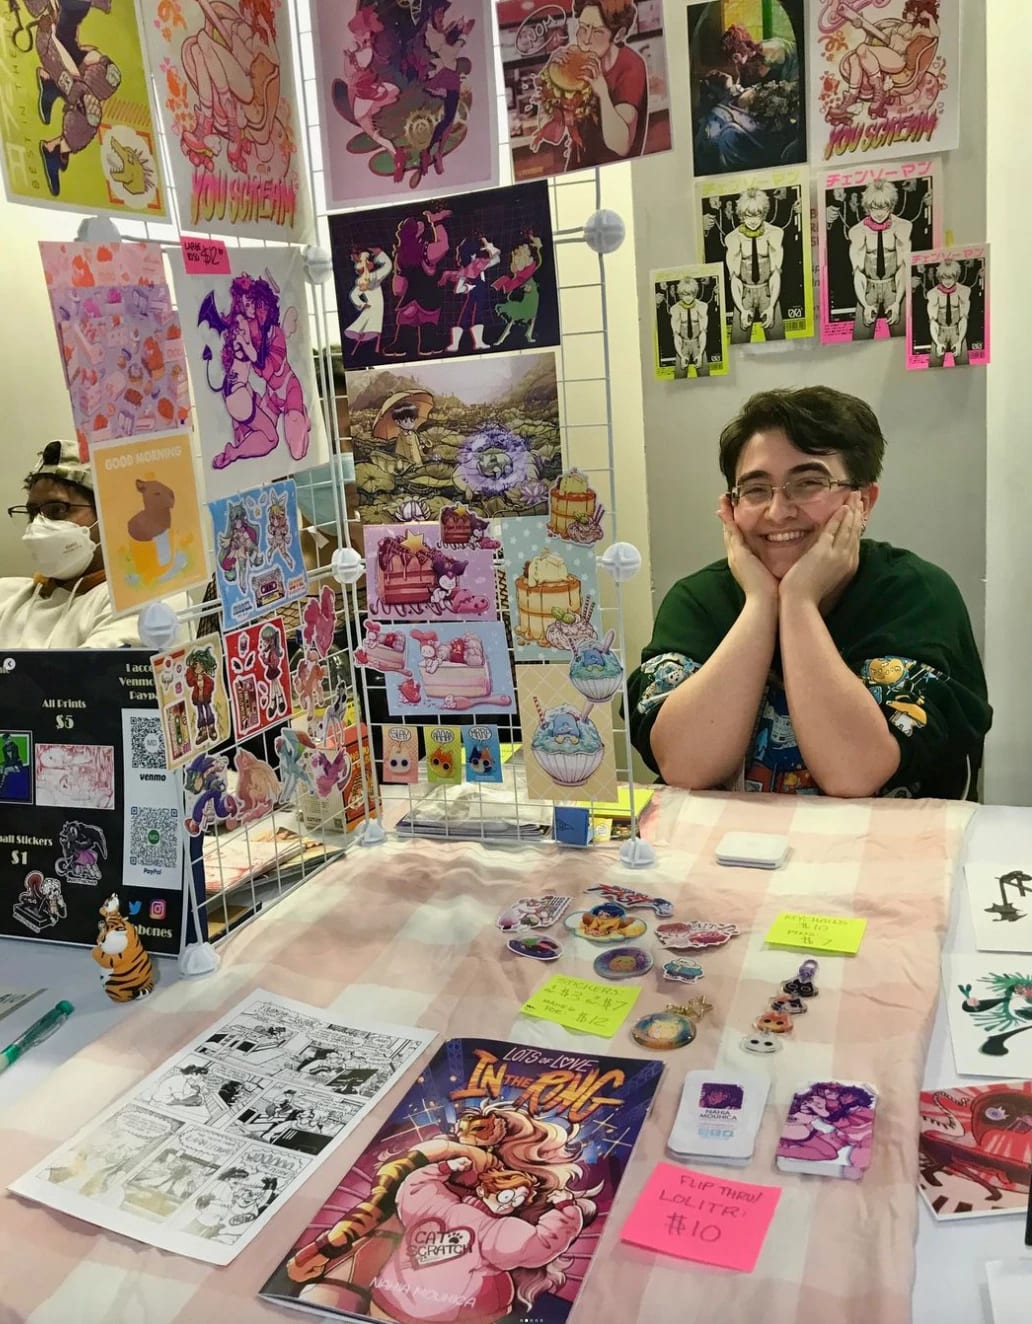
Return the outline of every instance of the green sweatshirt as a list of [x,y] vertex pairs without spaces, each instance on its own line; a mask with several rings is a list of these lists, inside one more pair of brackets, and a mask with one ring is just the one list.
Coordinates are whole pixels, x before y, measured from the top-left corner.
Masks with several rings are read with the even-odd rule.
[[[863,539],[858,571],[827,618],[827,628],[846,665],[867,684],[900,747],[900,766],[879,795],[962,797],[970,769],[972,794],[992,716],[984,675],[966,608],[956,585],[944,571],[906,550]],[[651,747],[651,730],[661,704],[670,692],[710,659],[744,605],[744,594],[723,559],[680,581],[666,595],[656,619],[652,639],[642,653],[642,664],[629,679],[633,743],[649,766],[659,772]],[[760,791],[821,793],[800,755],[786,701],[777,649],[745,759],[745,788]]]

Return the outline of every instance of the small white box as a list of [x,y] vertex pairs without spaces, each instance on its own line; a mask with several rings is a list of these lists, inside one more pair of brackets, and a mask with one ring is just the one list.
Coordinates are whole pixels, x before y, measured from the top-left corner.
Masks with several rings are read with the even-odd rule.
[[787,857],[789,849],[789,841],[785,835],[762,833],[731,832],[723,836],[716,849],[716,859],[721,865],[774,869],[782,865]]

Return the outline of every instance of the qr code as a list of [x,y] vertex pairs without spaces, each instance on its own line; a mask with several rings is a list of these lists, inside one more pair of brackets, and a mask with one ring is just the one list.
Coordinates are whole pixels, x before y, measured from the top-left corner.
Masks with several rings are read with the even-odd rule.
[[180,825],[178,811],[174,809],[131,806],[131,827],[129,847],[129,863],[131,867],[174,869],[178,862],[178,852]]
[[154,714],[131,712],[129,716],[131,751],[131,766],[135,769],[164,769],[166,765],[165,748],[160,714]]

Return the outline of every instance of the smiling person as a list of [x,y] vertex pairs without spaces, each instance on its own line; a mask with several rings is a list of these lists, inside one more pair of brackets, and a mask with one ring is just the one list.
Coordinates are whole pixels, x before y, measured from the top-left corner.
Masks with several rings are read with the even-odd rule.
[[10,518],[28,522],[22,540],[30,554],[37,572],[33,578],[7,577],[0,579],[0,646],[8,648],[112,648],[139,644],[135,617],[114,620],[105,578],[90,466],[79,460],[77,443],[70,441],[51,441],[43,450],[38,464],[25,480],[26,503],[7,508]]
[[687,788],[821,793],[841,797],[888,795],[962,797],[973,794],[991,714],[982,666],[962,596],[947,573],[908,551],[862,537],[877,498],[885,441],[873,410],[856,397],[823,386],[757,393],[721,432],[719,461],[728,489],[719,502],[727,557],[675,583],[662,603],[641,665],[630,679],[631,726],[635,747],[666,783]]

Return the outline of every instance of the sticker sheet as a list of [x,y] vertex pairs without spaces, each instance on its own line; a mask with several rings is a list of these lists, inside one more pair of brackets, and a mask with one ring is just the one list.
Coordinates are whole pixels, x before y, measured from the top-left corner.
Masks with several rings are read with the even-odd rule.
[[231,736],[230,709],[224,682],[222,637],[216,633],[152,657],[151,665],[158,696],[165,744],[166,766],[172,768],[184,766],[201,754],[218,746]]
[[301,549],[296,487],[293,479],[285,479],[209,503],[214,528],[215,572],[225,625],[239,624],[306,596],[307,578]]
[[85,460],[89,443],[187,426],[190,403],[181,328],[173,307],[160,247],[156,244],[104,244],[40,242],[39,247],[81,455]]
[[528,792],[531,799],[593,801],[613,801],[617,795],[617,778],[611,705],[607,702],[595,704],[575,687],[566,665],[525,664],[516,667],[520,722],[524,746]]
[[0,85],[3,89],[4,114],[0,120],[0,158],[8,200],[92,213],[105,212],[137,219],[165,219],[166,211],[155,130],[134,0],[8,0],[0,45]]
[[964,871],[976,946],[979,951],[1005,951],[1032,954],[1032,875],[1020,868],[1007,867],[1012,861],[991,863],[970,861],[965,864]]
[[494,65],[490,11],[480,0],[438,0],[433,4],[400,5],[394,0],[312,0],[313,43],[317,62],[317,94],[328,210],[389,203],[432,191],[440,195],[495,186],[499,183]]
[[442,542],[442,526],[438,524],[367,525],[364,531],[368,616],[381,621],[401,620],[444,621],[498,619],[497,598],[493,552],[482,548],[456,551]]
[[378,1024],[354,1026],[319,1008],[258,989],[12,1185],[17,1194],[134,1240],[211,1264],[228,1265],[339,1146],[435,1036],[427,1030]]
[[579,545],[549,536],[547,515],[500,521],[514,653],[517,662],[570,660],[576,647],[597,640],[601,631],[596,554],[592,545]]
[[944,152],[956,148],[959,141],[959,108],[960,0],[815,0],[810,6],[810,159],[815,167],[836,160],[858,164],[909,156],[922,151]]
[[520,181],[558,175],[666,151],[671,147],[668,74],[661,0],[628,0],[618,5],[586,6],[573,0],[496,0],[514,179]]
[[649,277],[654,309],[653,327],[654,371],[657,380],[686,380],[725,375],[729,372],[729,329],[725,301],[724,268],[719,262],[652,271]]
[[937,1221],[1023,1213],[1028,1203],[1030,1169],[1032,1165],[1032,1081],[1014,1080],[922,1092],[920,1096],[919,1191]]
[[276,616],[225,634],[224,640],[234,727],[239,740],[286,720],[293,710],[286,631],[282,618]]
[[911,254],[907,296],[907,369],[914,370],[987,365],[990,361],[990,312],[989,247],[983,244],[953,247]]
[[713,0],[687,8],[694,167],[696,178],[803,163],[806,159],[806,43],[803,0],[742,0],[731,6],[720,0]]
[[476,356],[559,343],[559,310],[548,186],[541,184],[490,190],[442,199],[422,198],[392,207],[331,216],[329,222],[344,364],[348,370],[385,363],[455,356]]
[[181,254],[173,253],[170,260],[197,414],[205,487],[209,499],[227,496],[325,461],[328,453],[314,367],[302,255],[298,249],[249,247],[230,250],[231,275],[187,275]]
[[348,386],[352,440],[356,459],[359,514],[365,524],[443,521],[442,544],[459,548],[473,538],[488,546],[475,520],[547,513],[550,484],[558,478],[562,467],[556,356],[549,352],[462,363],[409,365],[394,371],[348,372]]
[[182,229],[283,241],[306,241],[311,231],[311,206],[301,148],[304,132],[295,100],[290,13],[283,0],[141,0],[151,66],[156,79],[159,110],[167,140]]
[[979,954],[952,954],[943,960],[943,980],[955,1061],[958,1073],[962,1075],[1032,1077],[1032,1040],[1026,1032],[1032,1028],[1032,957]]
[[189,432],[96,443],[90,449],[95,495],[109,592],[115,615],[126,615],[148,603],[207,583],[210,574]]
[[514,689],[504,625],[500,621],[480,624],[464,623],[440,624],[433,627],[397,626],[391,632],[403,647],[403,669],[385,671],[388,709],[393,716],[433,715],[448,712],[509,713],[513,708]]
[[808,175],[802,166],[761,173],[703,181],[696,188],[701,258],[706,263],[721,263],[724,269],[726,311],[732,345],[809,337],[814,334],[813,286],[811,268],[811,217]]
[[942,242],[944,205],[942,191],[941,164],[938,158],[915,160],[827,172],[818,181],[819,276],[821,343],[832,344],[905,336],[911,253],[931,249]]

